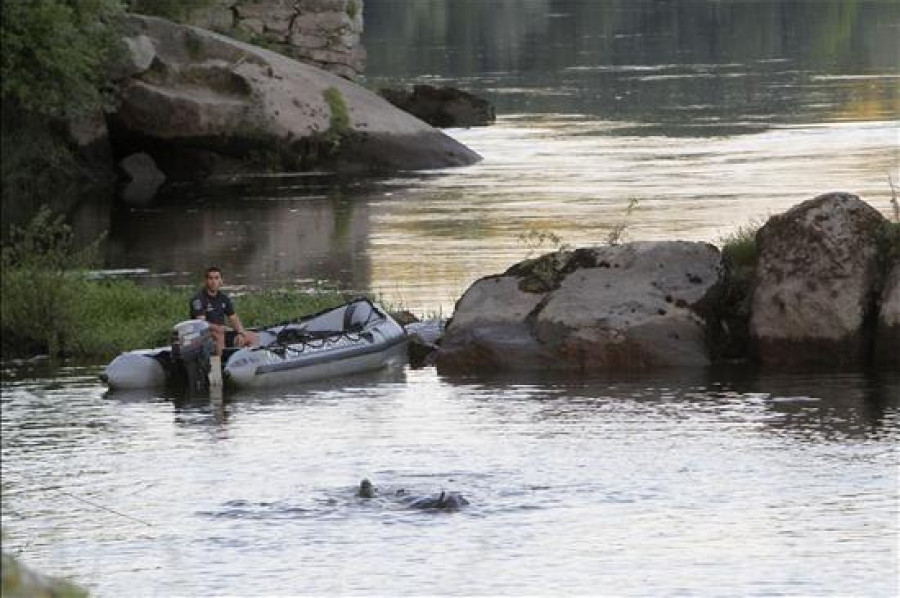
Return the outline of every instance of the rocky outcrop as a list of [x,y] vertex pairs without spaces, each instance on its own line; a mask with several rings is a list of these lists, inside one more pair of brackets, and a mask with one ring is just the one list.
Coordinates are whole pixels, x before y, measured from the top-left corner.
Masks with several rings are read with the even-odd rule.
[[591,372],[683,365],[705,365],[710,363],[705,343],[705,323],[694,309],[717,282],[720,257],[718,250],[710,244],[682,242],[645,242],[553,253],[515,265],[502,275],[486,277],[470,287],[457,304],[455,314],[446,331],[437,356],[438,371],[447,372],[540,369]]
[[900,263],[895,263],[889,273],[881,296],[880,309],[876,332],[875,357],[879,364],[900,369]]
[[365,69],[366,55],[361,39],[363,28],[364,0],[218,0],[186,11],[185,17],[188,24],[214,30],[267,47],[352,80],[362,75]]
[[122,25],[128,45],[140,52],[131,62],[132,71],[147,63],[147,39],[153,46],[153,57],[146,69],[119,81],[119,106],[108,117],[111,137],[118,157],[146,151],[169,180],[199,179],[207,175],[248,171],[299,171],[317,168],[356,173],[444,167],[471,164],[481,158],[460,143],[394,107],[376,95],[340,77],[282,55],[202,29],[183,26],[158,18],[131,16]]
[[433,126],[442,128],[484,126],[494,123],[496,119],[494,107],[486,100],[452,87],[435,87],[428,85],[415,85],[412,91],[401,89],[383,89],[379,91],[380,95],[397,107]]
[[868,359],[874,327],[881,276],[879,257],[879,237],[886,221],[879,212],[852,194],[832,193],[814,198],[770,219],[757,233],[759,259],[755,272],[755,286],[751,306],[750,330],[754,357],[763,364],[784,366],[825,365],[838,366],[862,364]]

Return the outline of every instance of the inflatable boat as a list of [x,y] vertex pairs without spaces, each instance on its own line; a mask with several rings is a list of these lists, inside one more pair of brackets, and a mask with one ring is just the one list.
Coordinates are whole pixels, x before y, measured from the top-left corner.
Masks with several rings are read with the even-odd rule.
[[[291,321],[261,328],[253,328],[259,338],[259,346],[244,348],[227,348],[221,358],[222,376],[226,385],[235,388],[253,388],[292,384],[374,370],[406,361],[406,330],[378,306],[363,297],[337,307]],[[173,327],[171,346],[154,349],[137,350],[121,354],[108,364],[101,378],[113,389],[130,389],[168,387],[195,395],[208,392],[215,344],[207,323],[202,320],[188,320]],[[233,333],[226,333],[226,341],[230,341]]]

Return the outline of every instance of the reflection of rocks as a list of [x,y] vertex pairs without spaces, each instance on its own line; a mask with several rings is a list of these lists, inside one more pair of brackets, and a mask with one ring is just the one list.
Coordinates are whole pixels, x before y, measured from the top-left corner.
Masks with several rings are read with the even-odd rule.
[[766,397],[765,404],[770,416],[765,418],[767,427],[777,429],[779,433],[787,432],[804,441],[813,439],[868,438],[887,422],[885,416],[896,411],[900,404],[900,376],[891,372],[866,371],[854,374],[848,373],[817,372],[806,375],[790,372],[756,371],[744,369],[729,371],[727,383],[735,392]]
[[441,344],[436,363],[441,371],[454,372],[537,368],[589,372],[677,365],[708,365],[704,323],[692,309],[716,282],[720,255],[714,246],[702,243],[664,242],[630,244],[556,253],[515,265],[504,275],[487,277],[475,283],[461,298]]
[[396,108],[373,93],[342,78],[291,58],[198,28],[189,28],[161,19],[131,15],[121,27],[135,55],[126,73],[146,64],[148,38],[156,52],[146,69],[118,81],[117,107],[108,117],[113,144],[119,156],[143,151],[151,155],[169,179],[193,180],[221,173],[272,171],[304,171],[321,168],[349,172],[408,170],[466,165],[481,158],[467,147]]
[[312,199],[300,202],[266,202],[263,194],[249,196],[240,201],[224,199],[227,189],[209,189],[205,203],[216,203],[208,209],[187,210],[179,206],[162,206],[156,210],[120,212],[113,223],[109,239],[109,267],[131,267],[138,265],[160,273],[171,272],[187,274],[186,282],[195,282],[208,264],[216,264],[224,269],[229,284],[250,284],[273,285],[297,281],[328,280],[348,289],[368,288],[371,268],[367,252],[369,240],[369,211],[367,203],[347,199]]
[[378,93],[392,104],[433,126],[442,128],[484,126],[494,123],[496,119],[494,107],[485,99],[477,97],[470,93],[451,87],[435,87],[428,85],[415,85],[412,91],[401,89],[383,89]]
[[751,311],[750,331],[755,344],[755,357],[763,363],[783,365],[816,363],[838,365],[864,363],[869,352],[879,280],[879,234],[886,221],[879,212],[853,195],[835,193],[816,197],[770,219],[757,234],[759,253]]
[[157,168],[153,159],[145,153],[137,153],[129,156],[119,162],[119,166],[125,174],[128,180],[120,193],[122,200],[129,205],[147,205],[153,200],[159,187],[165,182],[165,175]]

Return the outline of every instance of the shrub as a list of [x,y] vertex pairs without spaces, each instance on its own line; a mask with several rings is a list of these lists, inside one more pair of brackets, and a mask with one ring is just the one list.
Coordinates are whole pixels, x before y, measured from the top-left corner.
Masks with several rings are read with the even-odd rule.
[[3,0],[0,39],[3,49],[0,64],[0,85],[4,103],[10,101],[27,111],[41,116],[57,117],[94,111],[102,105],[103,64],[118,51],[116,38],[109,21],[122,10],[117,0],[53,0],[25,1]]
[[761,220],[752,220],[747,224],[739,226],[734,232],[720,239],[723,260],[734,269],[749,268],[755,266],[758,258],[758,250],[756,240],[756,234],[763,223]]
[[17,348],[28,351],[45,350],[53,357],[63,348],[65,341],[73,335],[75,323],[75,300],[78,293],[71,274],[72,270],[88,266],[95,262],[102,237],[84,249],[76,249],[72,230],[64,221],[62,216],[55,215],[43,205],[25,228],[11,227],[8,244],[2,248],[2,290],[3,300],[0,306],[0,330],[4,355]]

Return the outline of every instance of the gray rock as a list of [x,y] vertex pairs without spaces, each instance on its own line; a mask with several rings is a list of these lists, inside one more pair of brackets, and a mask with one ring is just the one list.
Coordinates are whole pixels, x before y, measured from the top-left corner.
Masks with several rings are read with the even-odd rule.
[[875,348],[875,361],[882,365],[891,366],[900,369],[900,263],[895,263],[888,276],[881,296],[879,317],[877,325],[877,334]]
[[486,100],[461,90],[450,87],[436,87],[428,85],[415,85],[412,91],[401,89],[381,89],[380,95],[399,108],[434,126],[443,128],[458,127],[486,126],[496,122],[495,108]]
[[[223,32],[238,38],[245,38],[248,34],[287,55],[305,60],[350,80],[355,80],[365,72],[366,55],[360,39],[363,28],[363,0],[211,0],[187,10],[185,16],[187,24]],[[311,50],[329,50],[328,60],[319,60],[309,54]]]
[[439,495],[434,495],[421,497],[410,500],[408,504],[409,508],[424,510],[458,511],[471,503],[457,492],[446,492],[442,491]]
[[117,60],[113,61],[107,70],[107,76],[111,81],[116,81],[142,73],[149,69],[156,55],[156,49],[151,39],[145,35],[124,36],[121,40],[125,50],[119,55]]
[[550,254],[514,266],[502,276],[489,277],[476,282],[459,301],[436,356],[439,372],[489,371],[499,369],[527,370],[535,368],[582,372],[614,371],[678,365],[705,365],[710,363],[705,343],[705,322],[693,309],[717,282],[720,254],[714,246],[703,243],[673,242],[644,242]]
[[129,156],[119,162],[119,166],[129,180],[120,192],[121,200],[130,205],[140,206],[149,204],[155,196],[159,188],[165,181],[166,177],[157,167],[152,157],[145,153],[137,153]]
[[362,480],[358,489],[357,494],[358,497],[366,499],[370,499],[375,497],[377,493],[377,489],[368,478]]
[[874,319],[879,278],[879,234],[886,221],[879,212],[852,194],[830,193],[804,202],[785,213],[771,218],[757,233],[759,256],[755,274],[755,286],[751,306],[750,333],[756,359],[764,364],[783,366],[825,365],[834,366],[857,365],[865,363],[871,343],[871,330],[867,327]]
[[157,54],[150,70],[122,81],[119,108],[109,116],[111,136],[129,152],[148,151],[169,178],[200,178],[207,175],[259,170],[296,171],[319,168],[350,172],[409,170],[464,165],[478,161],[481,157],[458,142],[396,108],[369,91],[335,75],[259,47],[246,44],[206,30],[178,25],[161,19],[131,15],[123,24],[130,37],[145,36],[153,41]]

